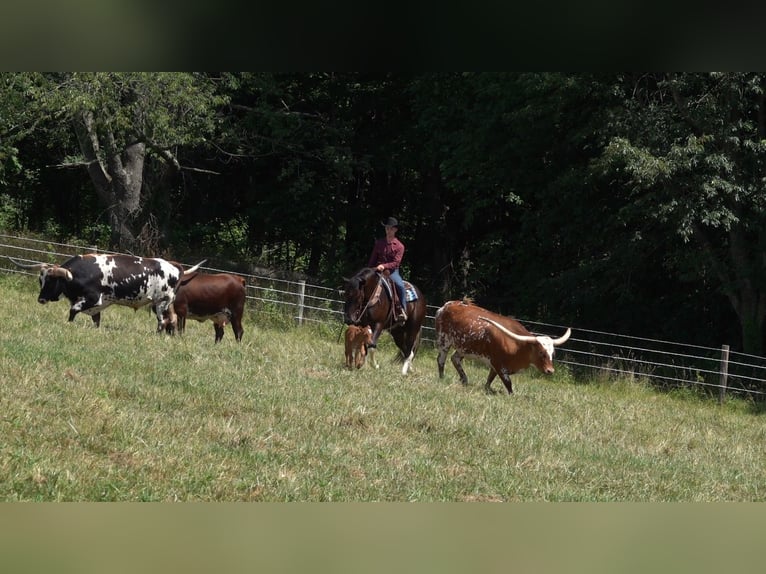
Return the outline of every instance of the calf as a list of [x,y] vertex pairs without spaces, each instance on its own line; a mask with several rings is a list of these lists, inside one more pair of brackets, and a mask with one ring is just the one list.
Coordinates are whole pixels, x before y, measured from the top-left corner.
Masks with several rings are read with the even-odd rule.
[[354,325],[349,325],[346,331],[345,338],[345,348],[346,366],[351,370],[354,366],[358,369],[362,367],[365,361],[366,355],[366,347],[372,343],[372,329],[368,326],[363,327]]
[[463,357],[476,358],[488,364],[490,368],[485,387],[486,392],[494,393],[490,385],[496,376],[500,377],[510,395],[513,391],[510,376],[532,365],[548,375],[554,372],[552,363],[554,347],[565,343],[572,333],[570,328],[560,338],[552,339],[547,336],[534,336],[516,320],[492,312],[475,305],[466,299],[462,301],[448,301],[437,311],[435,321],[439,353],[437,359],[439,377],[443,377],[446,357],[451,347],[456,348],[451,360],[464,385],[468,384],[467,376],[462,366]]
[[240,276],[225,273],[215,274],[206,274],[194,272],[186,274],[179,283],[173,305],[177,319],[179,334],[184,332],[187,317],[202,322],[209,319],[213,322],[215,331],[215,344],[223,339],[225,323],[230,322],[237,342],[241,342],[243,334],[242,320],[244,312],[246,297],[245,279]]

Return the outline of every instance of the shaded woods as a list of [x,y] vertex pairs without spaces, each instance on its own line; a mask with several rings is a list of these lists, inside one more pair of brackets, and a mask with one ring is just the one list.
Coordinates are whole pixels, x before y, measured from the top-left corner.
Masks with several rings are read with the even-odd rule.
[[0,82],[0,229],[36,233],[150,255],[203,255],[219,268],[262,267],[303,274],[333,286],[365,263],[383,218],[392,214],[402,222],[398,235],[407,246],[402,274],[420,286],[431,304],[466,295],[499,312],[564,324],[716,346],[722,343],[759,355],[764,352],[766,212],[764,75],[751,73],[612,73],[608,74],[490,73],[363,74],[359,73],[4,73]]

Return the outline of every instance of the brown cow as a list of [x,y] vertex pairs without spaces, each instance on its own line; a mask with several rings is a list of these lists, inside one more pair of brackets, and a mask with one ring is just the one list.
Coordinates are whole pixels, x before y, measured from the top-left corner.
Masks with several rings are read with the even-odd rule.
[[215,332],[215,343],[220,342],[224,334],[224,327],[227,322],[231,323],[236,340],[240,342],[243,335],[242,319],[245,307],[246,295],[245,279],[240,276],[225,273],[215,274],[195,273],[186,274],[180,282],[173,305],[177,318],[179,334],[184,332],[187,317],[202,322],[209,319],[213,321]]
[[548,375],[554,372],[552,361],[555,347],[567,341],[572,333],[570,328],[558,340],[545,336],[536,336],[531,333],[516,320],[486,310],[465,299],[461,301],[448,301],[437,311],[435,321],[439,353],[437,359],[439,375],[443,379],[447,354],[451,347],[456,348],[451,360],[465,386],[469,383],[461,360],[465,357],[478,359],[488,364],[490,368],[485,387],[486,392],[494,393],[490,386],[496,375],[502,380],[509,394],[513,392],[510,376],[532,365]]
[[350,369],[355,367],[358,369],[364,365],[367,351],[367,346],[371,344],[373,332],[370,326],[366,326],[348,325],[345,335],[345,348],[346,366]]

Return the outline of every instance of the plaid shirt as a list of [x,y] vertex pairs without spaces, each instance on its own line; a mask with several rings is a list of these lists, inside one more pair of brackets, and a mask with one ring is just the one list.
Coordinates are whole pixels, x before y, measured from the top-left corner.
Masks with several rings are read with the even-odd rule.
[[384,264],[385,270],[393,271],[399,268],[405,251],[404,245],[396,238],[389,242],[385,237],[377,240],[374,244],[373,250],[368,263],[367,267],[376,267],[380,264]]

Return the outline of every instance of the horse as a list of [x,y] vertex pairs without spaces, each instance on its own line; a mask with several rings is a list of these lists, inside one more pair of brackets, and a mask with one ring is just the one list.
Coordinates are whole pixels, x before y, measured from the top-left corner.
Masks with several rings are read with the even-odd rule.
[[[401,354],[403,361],[402,374],[407,375],[416,351],[419,345],[421,330],[426,314],[426,301],[420,290],[413,283],[405,282],[406,290],[415,292],[415,300],[404,303],[408,319],[402,324],[396,324],[394,314],[392,298],[395,288],[392,282],[373,268],[363,268],[351,278],[344,278],[344,322],[348,325],[354,324],[371,327],[373,331],[372,342],[368,347],[368,354],[375,368],[379,367],[375,358],[377,342],[383,331],[388,330]],[[383,284],[388,282],[388,288]]]

